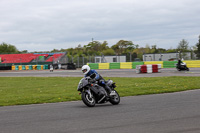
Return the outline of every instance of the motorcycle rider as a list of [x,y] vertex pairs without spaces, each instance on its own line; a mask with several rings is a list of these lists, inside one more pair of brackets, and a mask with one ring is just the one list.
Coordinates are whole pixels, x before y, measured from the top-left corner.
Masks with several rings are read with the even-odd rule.
[[178,65],[180,66],[182,62],[180,58],[178,60]]
[[83,65],[82,67],[82,71],[85,75],[85,77],[86,77],[90,76],[95,73],[96,75],[97,76],[93,79],[99,82],[98,83],[99,85],[104,87],[108,92],[110,96],[115,95],[115,91],[112,91],[110,87],[107,85],[106,85],[105,81],[101,75],[96,72],[96,70],[91,70],[89,66],[87,65]]
[[182,67],[181,66],[181,64],[182,62],[180,58],[178,60],[178,68]]

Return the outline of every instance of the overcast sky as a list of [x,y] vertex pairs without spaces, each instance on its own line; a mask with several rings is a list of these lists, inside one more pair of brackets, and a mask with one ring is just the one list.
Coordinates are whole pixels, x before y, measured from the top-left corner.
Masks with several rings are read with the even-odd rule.
[[140,47],[144,47],[147,45],[156,45],[160,48],[176,48],[181,40],[184,39],[188,41],[190,46],[194,46],[198,41],[198,37],[200,34],[200,0],[0,0],[0,43],[4,42],[10,44],[14,45],[20,50],[28,50],[29,52],[36,51],[45,51],[64,48],[64,49],[77,47],[79,44],[86,45],[94,38],[95,41],[101,41],[99,42],[107,41],[110,47],[120,40],[127,40],[139,45]]

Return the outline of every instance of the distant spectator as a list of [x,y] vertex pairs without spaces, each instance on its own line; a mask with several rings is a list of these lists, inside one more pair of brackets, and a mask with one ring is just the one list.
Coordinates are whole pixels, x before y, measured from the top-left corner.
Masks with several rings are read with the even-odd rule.
[[53,65],[50,65],[50,72],[53,72]]

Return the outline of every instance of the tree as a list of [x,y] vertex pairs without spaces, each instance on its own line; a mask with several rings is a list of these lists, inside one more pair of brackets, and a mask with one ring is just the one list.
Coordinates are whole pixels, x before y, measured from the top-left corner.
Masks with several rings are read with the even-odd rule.
[[179,43],[178,47],[177,48],[178,50],[183,51],[187,51],[188,49],[188,47],[189,43],[184,39],[182,39]]
[[197,48],[195,52],[197,56],[198,59],[200,59],[200,36],[199,34],[199,39],[197,44],[196,45]]
[[157,49],[157,45],[152,45],[151,48],[150,52],[151,51],[150,53],[155,54],[155,53],[159,53],[159,50]]
[[100,45],[102,44],[98,41],[93,41],[91,42],[87,45],[83,46],[86,47],[87,50],[91,50],[96,51],[100,50]]
[[4,41],[1,45],[0,43],[0,53],[3,54],[17,53],[19,52],[15,46],[10,44],[4,43]]
[[131,52],[135,49],[135,45],[131,42],[133,41],[129,41],[121,40],[119,42],[111,47],[116,53],[120,55],[123,54],[130,52]]
[[133,50],[133,53],[137,54],[137,58],[140,58],[140,60],[143,60],[143,56],[146,52],[147,54],[149,50],[148,48],[137,48]]
[[115,53],[113,49],[110,48],[102,51],[103,55],[115,55]]
[[180,54],[180,58],[185,58],[186,56],[185,52],[189,51],[188,50],[189,45],[188,47],[189,43],[184,39],[182,39],[179,43],[178,48],[177,46],[177,50],[181,53],[183,54]]
[[50,52],[54,53],[55,52],[59,52],[61,51],[57,49],[54,49]]
[[88,45],[84,45],[83,49],[84,48],[85,51],[86,49],[86,54],[93,55],[101,55],[102,52],[110,48],[107,46],[109,44],[105,41],[102,43],[98,41],[94,41],[90,42]]

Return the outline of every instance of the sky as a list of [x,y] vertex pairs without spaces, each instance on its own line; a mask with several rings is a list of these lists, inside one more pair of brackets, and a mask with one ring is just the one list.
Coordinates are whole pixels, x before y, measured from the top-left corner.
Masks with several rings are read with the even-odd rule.
[[137,44],[141,47],[157,45],[157,48],[166,48],[164,49],[176,48],[181,40],[184,39],[189,42],[189,46],[193,46],[198,42],[198,38],[200,34],[200,0],[0,0],[0,44],[4,42],[16,46],[19,51],[28,50],[28,52],[39,51],[50,51],[54,49],[61,49],[74,48],[81,44],[81,46],[86,45],[93,40],[101,42],[107,41],[109,46],[115,45],[120,40],[124,40],[131,41],[135,44]]

